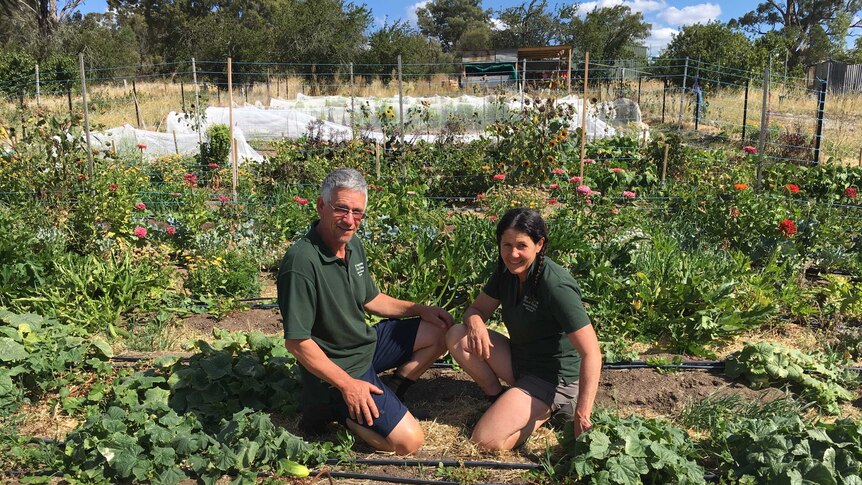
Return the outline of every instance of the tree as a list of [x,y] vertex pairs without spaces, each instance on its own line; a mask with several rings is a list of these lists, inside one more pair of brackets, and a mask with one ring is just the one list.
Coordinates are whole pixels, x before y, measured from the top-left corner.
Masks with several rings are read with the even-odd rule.
[[700,24],[685,26],[676,34],[663,52],[658,63],[668,67],[662,70],[662,74],[674,74],[681,78],[682,74],[681,59],[690,58],[690,66],[702,63],[719,65],[723,68],[719,70],[711,69],[709,73],[704,75],[700,82],[701,86],[706,86],[714,82],[729,84],[744,84],[747,74],[760,65],[758,53],[753,42],[746,37],[741,31],[735,30],[720,22],[715,21],[704,25]]
[[499,17],[504,29],[494,32],[494,46],[498,48],[508,48],[535,47],[548,45],[553,37],[556,24],[556,20],[551,13],[547,12],[547,0],[531,0],[518,6],[507,8],[500,13]]
[[368,65],[362,68],[364,73],[381,75],[389,73],[397,62],[398,55],[402,56],[403,70],[404,74],[425,74],[436,71],[431,64],[439,61],[442,54],[439,43],[433,40],[427,39],[408,23],[397,19],[393,24],[386,23],[376,31],[370,34],[368,38],[368,48],[362,57],[363,62]]
[[[756,9],[729,23],[731,27],[740,27],[750,32],[763,35],[771,31],[778,31],[788,40],[789,63],[790,67],[823,59],[818,58],[831,55],[835,51],[842,53],[844,40],[850,30],[862,28],[862,19],[856,17],[862,8],[862,0],[768,0],[759,4]],[[824,46],[824,39],[830,39],[831,46]]]
[[589,51],[592,59],[604,59],[611,60],[637,57],[632,49],[649,35],[651,24],[644,22],[642,13],[633,13],[627,5],[618,5],[610,7],[596,8],[586,14],[583,19],[578,16],[578,4],[561,8],[559,12],[559,38],[563,43],[572,45],[575,51],[582,53]]
[[421,34],[436,38],[440,43],[444,52],[450,52],[454,50],[466,32],[469,39],[465,39],[461,44],[468,43],[475,46],[477,36],[483,35],[479,23],[488,26],[486,31],[490,37],[490,27],[489,22],[492,9],[484,10],[481,6],[481,0],[432,0],[423,7],[417,10],[418,24]]
[[9,17],[17,17],[25,19],[35,19],[40,34],[49,37],[56,33],[63,21],[73,14],[84,0],[67,0],[62,6],[58,8],[57,0],[0,0],[0,9]]

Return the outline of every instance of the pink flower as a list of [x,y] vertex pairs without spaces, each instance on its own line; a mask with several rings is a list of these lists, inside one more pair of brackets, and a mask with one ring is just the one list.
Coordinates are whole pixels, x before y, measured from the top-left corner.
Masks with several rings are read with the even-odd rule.
[[115,183],[111,183],[108,188],[109,191],[112,192],[116,192],[118,188],[118,185]]
[[173,197],[177,197],[181,196],[181,193],[177,192],[172,192],[169,194]]
[[614,173],[620,173],[624,172],[624,169],[622,168],[614,167],[616,168],[611,168],[610,171]]
[[477,200],[482,200],[486,199],[487,196],[483,193],[478,193],[476,197]]
[[139,202],[135,204],[135,209],[142,211],[146,210],[146,206],[143,202]]
[[147,149],[147,145],[143,144],[138,144],[137,146],[140,150],[144,150]]
[[485,165],[481,167],[483,171],[489,171],[491,167],[487,165]]
[[578,194],[585,195],[589,195],[593,192],[592,191],[590,187],[586,185],[579,185],[576,190]]
[[197,185],[197,176],[193,173],[186,173],[183,177],[185,182],[188,186],[193,187]]
[[552,174],[557,175],[564,175],[565,173],[565,171],[561,168],[556,168],[552,169]]
[[495,222],[497,220],[497,216],[495,215],[492,215],[488,216],[488,218],[491,222]]
[[77,180],[80,181],[86,181],[88,178],[89,177],[85,174],[80,174],[77,176]]
[[140,239],[144,239],[147,235],[147,229],[141,226],[137,226],[134,230],[133,232],[134,236],[138,237]]
[[630,191],[623,191],[621,196],[627,199],[632,199],[636,198],[636,194],[634,192]]
[[165,231],[168,235],[173,236],[177,233],[176,228],[173,226],[167,226],[165,229]]
[[590,158],[585,158],[583,162],[585,164],[594,164],[595,162],[596,161]]
[[552,190],[555,190],[560,188],[559,184],[555,183],[553,183],[549,185],[548,188]]
[[293,199],[295,202],[302,206],[304,206],[308,204],[310,202],[306,199],[298,196],[294,196]]
[[225,195],[219,195],[218,198],[219,201],[224,204],[225,203],[226,203],[231,199]]
[[757,148],[752,146],[744,146],[743,149],[743,151],[749,154],[756,154],[757,152]]
[[500,173],[493,176],[493,180],[497,181],[501,181],[505,180],[505,176],[506,177],[504,173]]
[[580,184],[583,182],[583,178],[579,176],[574,176],[569,179],[570,184],[571,183],[576,184]]
[[209,163],[207,166],[212,169],[216,169],[220,166],[218,164],[213,162],[214,163]]
[[854,187],[848,187],[843,191],[844,196],[850,199],[856,199],[857,197],[857,189]]

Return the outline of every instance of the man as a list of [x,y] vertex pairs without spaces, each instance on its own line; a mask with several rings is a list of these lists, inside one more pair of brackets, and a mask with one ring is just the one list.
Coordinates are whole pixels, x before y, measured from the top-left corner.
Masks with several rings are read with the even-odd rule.
[[[355,169],[337,169],[324,178],[316,205],[319,217],[306,235],[291,246],[282,261],[277,280],[279,305],[284,324],[285,346],[301,364],[303,425],[308,428],[319,428],[331,415],[344,420],[348,428],[376,449],[403,454],[414,453],[424,441],[424,433],[414,417],[402,403],[404,393],[446,350],[444,335],[453,322],[452,316],[443,309],[395,299],[380,292],[371,278],[363,246],[355,234],[365,215],[367,199],[367,183]],[[396,368],[389,388],[378,379],[377,372]],[[387,319],[370,328],[365,322],[365,311]]]

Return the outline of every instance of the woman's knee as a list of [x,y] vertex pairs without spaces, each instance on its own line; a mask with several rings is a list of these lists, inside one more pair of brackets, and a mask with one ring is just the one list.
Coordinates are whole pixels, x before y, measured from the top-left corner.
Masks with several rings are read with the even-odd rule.
[[450,353],[454,350],[459,347],[461,343],[465,338],[467,334],[466,325],[457,324],[452,326],[446,333],[445,338],[446,345]]

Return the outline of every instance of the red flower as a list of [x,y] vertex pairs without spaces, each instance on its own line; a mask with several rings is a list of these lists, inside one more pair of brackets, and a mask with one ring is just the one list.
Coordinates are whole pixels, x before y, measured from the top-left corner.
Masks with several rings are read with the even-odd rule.
[[477,200],[482,200],[486,199],[486,195],[483,193],[478,193],[476,197]]
[[856,199],[857,197],[857,189],[854,187],[848,187],[843,192],[844,196],[850,199]]
[[738,183],[734,185],[735,189],[741,191],[748,189],[749,186],[747,184],[743,183]]
[[574,176],[568,180],[570,181],[568,182],[575,184],[580,184],[583,182],[583,178],[579,176]]
[[798,186],[794,184],[790,183],[789,183],[784,186],[789,193],[794,194],[798,193],[800,190]]
[[146,210],[146,205],[142,202],[140,202],[135,204],[135,209],[142,211]]
[[555,190],[560,188],[559,184],[555,183],[553,183],[549,185],[548,188],[552,190]]
[[185,182],[188,186],[193,187],[197,185],[197,176],[193,173],[186,173],[183,177]]
[[304,206],[308,204],[310,202],[306,199],[298,196],[294,196],[293,199],[295,202],[302,206]]
[[751,154],[756,154],[757,152],[757,148],[752,146],[744,146],[743,149],[744,152]]
[[231,199],[225,195],[219,195],[218,198],[219,201],[224,204],[225,203],[226,203]]
[[147,145],[143,144],[138,144],[137,147],[142,150],[147,149]]
[[565,173],[565,171],[561,168],[556,168],[552,169],[552,174],[557,175],[564,175]]
[[551,205],[559,203],[558,202],[558,200],[554,198],[552,198],[547,200],[547,204]]
[[489,171],[491,167],[487,165],[485,165],[481,167],[483,171]]
[[506,176],[504,173],[500,173],[493,176],[493,180],[497,181],[501,181],[505,180]]
[[592,164],[596,161],[590,158],[585,158],[583,161],[584,164]]
[[168,235],[173,236],[177,233],[176,228],[173,226],[167,226],[165,229],[165,231]]
[[212,169],[216,169],[220,166],[218,164],[213,162],[214,163],[209,163],[207,166]]
[[488,218],[491,222],[495,222],[497,220],[497,216],[495,215],[492,215],[488,216]]
[[77,176],[77,180],[80,181],[86,181],[88,178],[89,177],[85,174],[80,174]]
[[789,219],[785,219],[780,222],[778,229],[782,233],[787,237],[792,236],[797,233],[797,227],[793,220]]
[[610,171],[614,173],[620,173],[624,172],[624,169],[622,168],[614,167],[616,168],[611,168]]
[[118,188],[118,185],[115,183],[111,183],[108,188],[109,191],[112,192],[116,192]]
[[142,239],[147,236],[147,232],[146,228],[139,226],[137,226],[134,230],[133,232],[134,236],[139,237],[137,238]]

